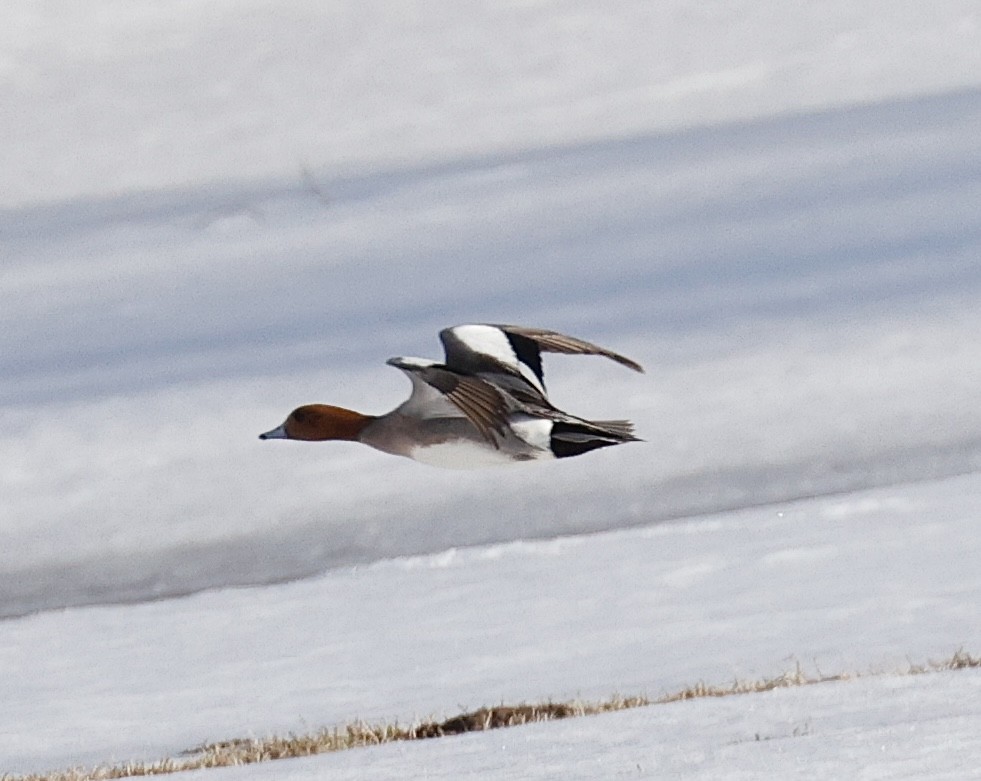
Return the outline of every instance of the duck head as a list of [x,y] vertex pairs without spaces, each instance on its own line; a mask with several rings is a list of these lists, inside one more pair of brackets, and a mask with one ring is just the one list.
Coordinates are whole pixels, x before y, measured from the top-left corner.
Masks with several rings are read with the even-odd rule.
[[288,439],[310,441],[341,440],[356,441],[361,431],[373,418],[348,409],[324,404],[313,404],[302,406],[294,410],[281,425],[274,429],[259,435],[259,439]]

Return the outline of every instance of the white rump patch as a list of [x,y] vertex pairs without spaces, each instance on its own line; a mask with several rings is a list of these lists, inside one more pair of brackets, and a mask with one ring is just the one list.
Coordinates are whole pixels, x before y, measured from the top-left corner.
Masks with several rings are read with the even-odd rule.
[[543,452],[535,457],[542,458],[554,457],[551,450],[551,433],[553,425],[553,421],[530,417],[512,417],[510,424],[511,428],[515,435],[526,442],[532,447]]

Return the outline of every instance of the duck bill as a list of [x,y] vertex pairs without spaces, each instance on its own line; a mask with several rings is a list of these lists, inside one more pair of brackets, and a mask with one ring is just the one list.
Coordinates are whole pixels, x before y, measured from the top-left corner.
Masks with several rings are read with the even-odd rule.
[[285,424],[283,424],[274,429],[259,435],[259,439],[263,440],[270,439],[288,438],[285,428]]

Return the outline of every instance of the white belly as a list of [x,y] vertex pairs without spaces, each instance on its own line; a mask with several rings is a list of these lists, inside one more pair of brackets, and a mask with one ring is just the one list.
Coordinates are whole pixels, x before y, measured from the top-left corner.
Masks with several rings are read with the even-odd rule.
[[502,451],[480,443],[461,440],[423,447],[413,448],[410,454],[411,459],[433,466],[455,469],[470,469],[519,463],[519,461]]

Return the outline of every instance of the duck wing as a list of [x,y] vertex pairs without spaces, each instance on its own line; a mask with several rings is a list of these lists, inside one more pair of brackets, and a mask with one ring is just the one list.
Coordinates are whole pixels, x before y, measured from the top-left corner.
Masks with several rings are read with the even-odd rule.
[[481,375],[520,398],[531,392],[531,397],[539,396],[543,401],[546,397],[541,352],[604,356],[638,372],[643,372],[643,368],[631,359],[590,342],[549,330],[510,325],[488,324],[466,324],[444,329],[440,333],[446,356],[446,366],[461,373]]
[[447,407],[451,405],[472,423],[484,439],[495,448],[499,447],[498,438],[503,438],[509,425],[509,415],[514,406],[504,394],[492,384],[475,376],[462,374],[442,365],[420,359],[400,358],[391,358],[386,363],[400,369],[408,375],[413,384],[413,392],[408,401],[399,408],[404,412],[421,417],[448,417]]

